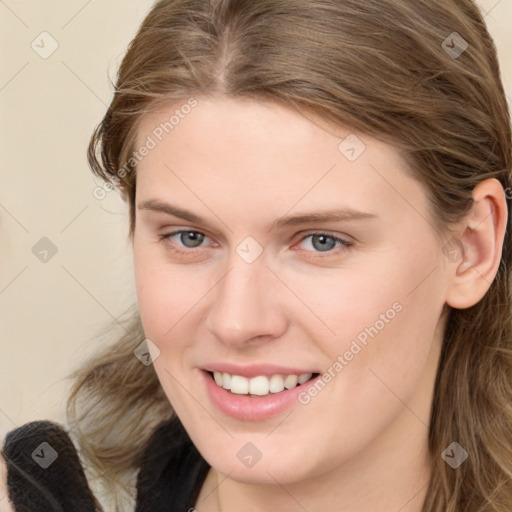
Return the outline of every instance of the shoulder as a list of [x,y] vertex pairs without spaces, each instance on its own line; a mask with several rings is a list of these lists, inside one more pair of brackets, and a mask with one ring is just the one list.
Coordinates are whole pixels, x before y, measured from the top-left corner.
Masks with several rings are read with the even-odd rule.
[[7,478],[7,469],[6,464],[4,458],[0,454],[0,512],[16,512],[10,500],[8,495]]
[[97,502],[89,487],[76,449],[65,427],[53,421],[34,421],[20,426],[8,432],[3,443],[0,459],[3,466],[1,475],[2,495],[8,495],[0,503],[0,512],[13,512],[17,509],[22,510],[48,510],[50,504],[54,508],[78,512],[96,510]]

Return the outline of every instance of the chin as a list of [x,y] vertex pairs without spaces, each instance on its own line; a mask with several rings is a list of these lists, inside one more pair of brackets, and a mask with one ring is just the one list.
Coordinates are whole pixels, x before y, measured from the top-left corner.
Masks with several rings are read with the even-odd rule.
[[261,458],[255,458],[251,461],[247,454],[259,457],[258,453],[254,447],[250,445],[246,435],[241,439],[236,437],[222,447],[218,445],[213,449],[211,443],[206,443],[206,451],[202,452],[203,456],[216,471],[223,475],[229,475],[230,479],[249,484],[268,484],[275,485],[276,481],[283,485],[292,483],[314,476],[315,470],[313,466],[312,454],[302,448],[293,453],[287,452],[282,448],[294,441],[279,439],[272,447],[268,440],[265,447],[254,436],[250,436],[253,440],[255,445],[260,445]]
[[300,474],[296,472],[297,467],[293,468],[288,462],[287,467],[283,467],[274,461],[268,461],[265,465],[261,459],[257,464],[250,468],[243,467],[238,461],[235,464],[227,461],[219,461],[219,463],[212,466],[222,475],[229,475],[229,478],[241,483],[256,485],[263,485],[267,484],[274,485],[278,482],[282,485],[286,485],[291,484],[306,478],[306,475],[301,472]]

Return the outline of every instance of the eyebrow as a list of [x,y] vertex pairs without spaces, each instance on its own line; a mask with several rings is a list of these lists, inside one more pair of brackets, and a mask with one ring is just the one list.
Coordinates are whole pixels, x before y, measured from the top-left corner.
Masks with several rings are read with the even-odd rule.
[[[271,229],[294,226],[311,223],[329,222],[372,219],[379,218],[376,214],[357,210],[350,208],[337,209],[307,213],[297,215],[282,217],[273,222]],[[189,211],[155,199],[148,199],[138,204],[138,209],[160,212],[194,223],[208,226],[209,224],[205,219]]]
[[193,213],[188,211],[163,202],[156,199],[150,199],[142,202],[138,204],[138,210],[147,210],[165,213],[190,222],[197,223],[205,224],[205,220],[201,217]]
[[282,217],[278,219],[273,223],[272,228],[279,228],[311,223],[329,222],[371,219],[377,218],[376,214],[360,211],[350,208],[345,208],[301,214],[292,216]]

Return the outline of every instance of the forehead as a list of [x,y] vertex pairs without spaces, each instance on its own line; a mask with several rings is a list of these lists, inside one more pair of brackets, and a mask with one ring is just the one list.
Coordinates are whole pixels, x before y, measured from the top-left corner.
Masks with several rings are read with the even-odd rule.
[[[176,102],[143,117],[138,127],[135,148],[151,147],[137,165],[137,194],[147,199],[151,195],[182,197],[196,202],[202,198],[218,205],[228,199],[232,205],[241,201],[250,209],[249,203],[254,201],[281,211],[300,203],[300,207],[317,206],[320,200],[355,208],[403,210],[411,200],[419,210],[425,207],[425,195],[420,185],[405,173],[405,165],[397,149],[364,134],[356,133],[348,128],[329,124],[319,116],[302,113],[278,103],[226,98],[197,98],[194,108],[184,108],[188,101]],[[261,207],[252,212],[263,214]]]

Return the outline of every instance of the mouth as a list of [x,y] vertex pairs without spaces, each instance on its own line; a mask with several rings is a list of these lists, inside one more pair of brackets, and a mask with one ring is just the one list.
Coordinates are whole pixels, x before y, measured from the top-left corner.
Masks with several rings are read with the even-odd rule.
[[[227,364],[218,365],[214,368],[203,368],[200,372],[207,396],[215,409],[224,415],[243,421],[265,421],[271,418],[284,414],[291,409],[303,406],[299,399],[303,393],[307,393],[309,387],[316,386],[321,376],[318,372],[302,373],[305,369],[283,367],[268,365],[245,367],[237,367]],[[233,373],[225,372],[230,369]]]
[[293,374],[275,374],[268,376],[264,375],[260,375],[250,378],[225,372],[211,371],[205,371],[218,387],[223,389],[231,394],[251,397],[255,398],[278,394],[288,390],[300,387],[317,378],[320,374],[316,372],[311,373]]

